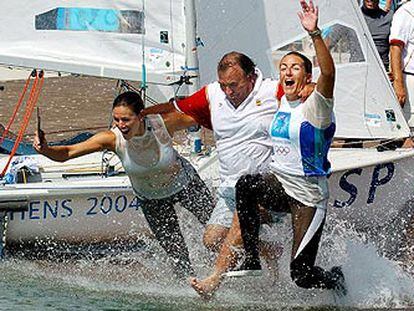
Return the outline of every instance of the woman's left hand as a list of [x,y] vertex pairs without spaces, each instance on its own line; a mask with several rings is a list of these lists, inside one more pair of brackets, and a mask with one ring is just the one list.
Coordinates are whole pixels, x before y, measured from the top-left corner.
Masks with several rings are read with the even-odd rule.
[[315,89],[316,85],[317,84],[312,82],[307,84],[306,84],[303,88],[299,93],[298,95],[301,99],[300,98],[301,102],[305,102],[308,97],[312,94]]

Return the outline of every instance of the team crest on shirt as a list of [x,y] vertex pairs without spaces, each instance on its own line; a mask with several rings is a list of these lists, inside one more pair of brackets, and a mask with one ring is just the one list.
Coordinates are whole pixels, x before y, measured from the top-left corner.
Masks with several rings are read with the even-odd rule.
[[285,112],[278,112],[275,116],[272,122],[271,131],[271,136],[281,138],[288,139],[290,138],[289,133],[289,128],[291,117],[291,113]]
[[256,105],[259,106],[261,106],[262,103],[261,100],[257,99],[256,101]]

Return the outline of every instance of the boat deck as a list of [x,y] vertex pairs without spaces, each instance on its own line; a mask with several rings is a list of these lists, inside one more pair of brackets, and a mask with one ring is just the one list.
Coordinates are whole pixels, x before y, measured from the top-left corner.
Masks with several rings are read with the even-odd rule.
[[385,163],[408,157],[414,156],[414,149],[400,149],[389,151],[382,151],[380,152],[375,149],[349,148],[332,148],[330,152],[328,157],[332,165],[332,171],[339,171],[352,169],[358,167],[366,167],[371,165]]

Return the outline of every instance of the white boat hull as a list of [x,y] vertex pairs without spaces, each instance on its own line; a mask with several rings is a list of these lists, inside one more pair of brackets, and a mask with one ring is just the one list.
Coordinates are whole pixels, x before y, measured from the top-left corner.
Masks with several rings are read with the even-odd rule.
[[329,217],[334,217],[345,221],[359,230],[367,231],[375,227],[381,227],[391,222],[399,216],[406,206],[407,202],[414,197],[414,176],[413,172],[414,162],[414,150],[402,150],[379,152],[375,150],[333,150],[330,154],[330,158],[333,165],[333,173],[329,179],[330,196],[329,207]]
[[[18,243],[45,240],[64,241],[70,243],[92,243],[131,239],[149,230],[141,209],[141,202],[133,193],[129,179],[126,175],[109,177],[93,176],[88,177],[88,173],[100,171],[102,155],[99,153],[69,161],[63,164],[58,164],[38,155],[32,156],[45,171],[42,175],[42,182],[22,184],[3,185],[0,191],[0,202],[5,202],[13,200],[27,200],[27,211],[7,211],[8,221],[6,236],[8,243]],[[216,158],[214,154],[208,157],[191,156],[187,157],[199,171],[204,171],[201,175],[211,187],[218,175]],[[119,166],[119,161],[115,156],[111,160],[115,166]],[[0,161],[0,166],[5,165],[6,157]]]
[[140,208],[141,202],[134,196],[127,177],[116,178],[103,178],[98,186],[96,181],[92,184],[76,185],[72,184],[60,189],[30,189],[34,192],[40,192],[35,197],[31,195],[27,211],[9,212],[7,235],[8,242],[26,241],[52,239],[72,243],[109,241],[115,239],[124,239],[131,238],[144,230],[145,222]]
[[[7,231],[7,240],[12,243],[49,239],[76,243],[81,242],[91,243],[132,238],[148,228],[140,208],[140,201],[134,196],[127,176],[101,178],[97,177],[81,178],[73,180],[10,185],[3,188],[0,193],[0,200],[28,198],[28,211],[10,212]],[[367,230],[390,222],[398,216],[407,202],[414,194],[414,175],[410,172],[414,164],[414,151],[391,151],[379,153],[374,150],[341,149],[331,151],[330,156],[333,167],[333,172],[329,179],[330,191],[331,195],[330,199],[328,219],[333,217],[344,220],[359,230]],[[215,157],[203,159],[196,165],[209,186],[217,182],[217,162]]]

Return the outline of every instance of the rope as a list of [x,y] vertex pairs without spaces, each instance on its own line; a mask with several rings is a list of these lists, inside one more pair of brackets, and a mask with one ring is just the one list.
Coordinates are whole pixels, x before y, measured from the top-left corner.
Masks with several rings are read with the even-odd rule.
[[8,168],[17,150],[29,123],[30,119],[35,107],[40,95],[44,80],[44,74],[41,70],[38,75],[36,72],[36,77],[31,89],[25,112],[16,140],[5,167],[0,175],[2,178],[6,173]]
[[0,139],[0,145],[1,145],[9,132],[12,125],[14,121],[18,111],[20,108],[27,91],[29,85],[31,80],[31,77],[35,75],[35,70],[31,72],[26,80],[24,87],[12,114],[4,131],[1,138]]

